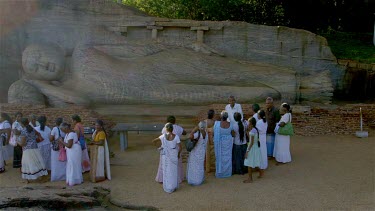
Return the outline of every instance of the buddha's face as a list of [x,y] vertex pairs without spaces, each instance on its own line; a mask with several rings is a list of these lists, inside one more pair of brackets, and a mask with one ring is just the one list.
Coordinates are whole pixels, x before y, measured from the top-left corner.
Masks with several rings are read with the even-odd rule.
[[22,60],[23,68],[26,73],[28,77],[35,79],[42,80],[46,80],[53,81],[60,80],[64,73],[65,63],[64,53],[62,49],[56,45],[31,45],[26,48],[23,53]]

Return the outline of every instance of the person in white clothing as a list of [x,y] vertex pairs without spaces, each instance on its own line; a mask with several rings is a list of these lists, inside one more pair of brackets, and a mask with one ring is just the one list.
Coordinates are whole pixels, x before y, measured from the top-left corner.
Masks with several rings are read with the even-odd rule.
[[[283,135],[276,133],[274,151],[273,150],[273,155],[277,161],[276,165],[284,164],[290,162],[291,162],[290,143],[290,136],[288,135]],[[290,110],[290,105],[286,103],[283,103],[280,108],[280,112],[282,115],[281,119],[278,124],[279,127],[283,127],[292,120],[292,116]]]
[[[266,141],[266,137],[268,125],[266,119],[266,115],[264,110],[259,110],[258,113],[258,117],[260,120],[256,122],[256,127],[258,130],[259,134],[259,138],[261,155],[261,160],[260,169],[263,170],[267,169],[268,165],[267,148]],[[262,171],[259,177],[259,178],[263,177],[264,173],[263,171]]]
[[181,147],[179,147],[180,143],[180,139],[178,135],[172,133],[173,129],[173,124],[167,123],[165,127],[167,132],[167,133],[160,136],[152,141],[155,145],[162,146],[158,149],[160,149],[160,153],[162,157],[163,181],[163,188],[166,193],[171,193],[178,189],[179,185],[178,178],[178,159],[181,153]]
[[11,133],[11,120],[8,114],[4,113],[1,113],[0,120],[0,144],[0,173],[4,172],[5,170],[5,164],[6,164],[5,160],[7,160],[6,154],[8,154],[8,148],[7,150],[8,145],[7,144],[9,141]]
[[62,123],[60,127],[61,131],[63,131],[66,135],[64,139],[65,140],[59,139],[59,141],[66,149],[66,156],[67,160],[66,171],[66,183],[68,186],[72,186],[83,183],[82,166],[82,149],[80,143],[79,143],[77,134],[71,129],[69,124],[65,123]]
[[44,140],[38,143],[37,142],[38,148],[41,153],[45,163],[45,166],[50,172],[51,168],[51,145],[50,138],[51,130],[47,125],[46,127],[46,122],[47,120],[45,116],[40,116],[38,119],[40,126],[36,127],[35,128],[36,131],[40,133],[43,139]]
[[64,139],[66,134],[61,130],[60,130],[59,126],[62,124],[63,120],[62,118],[57,118],[55,122],[55,126],[52,130],[49,139],[51,142],[52,147],[51,148],[51,181],[62,181],[66,180],[66,161],[60,161],[59,158],[60,151],[63,146],[64,145],[59,144],[59,139]]
[[[181,139],[182,135],[186,135],[186,131],[180,126],[176,124],[176,118],[173,116],[168,116],[167,121],[167,123],[169,123],[173,124],[173,129],[172,133],[176,135]],[[162,156],[160,156],[160,158],[158,170],[155,180],[160,183],[164,182],[163,181]],[[178,182],[181,183],[184,179],[184,174],[182,161],[182,157],[179,157],[178,168]],[[166,134],[167,132],[166,128],[164,127],[161,132],[162,134]]]
[[[22,126],[20,122],[22,117],[23,117],[22,113],[18,112],[17,112],[15,116],[16,117],[16,121],[13,122],[12,127],[12,135],[14,136],[13,138],[17,141],[19,141],[19,137],[21,133],[25,128]],[[14,148],[13,146],[13,168],[21,168],[22,164],[23,149],[22,148],[18,143]]]
[[232,153],[232,173],[235,174],[239,174],[243,175],[243,174],[247,173],[248,169],[244,166],[244,160],[246,152],[247,146],[246,131],[248,126],[247,121],[243,121],[240,113],[236,112],[234,115],[234,118],[236,122],[233,122],[232,126],[235,133],[233,144]]
[[256,122],[260,120],[258,117],[258,112],[260,109],[260,108],[259,104],[253,104],[252,106],[252,110],[254,114],[253,115],[252,117],[256,120]]
[[201,121],[198,126],[198,127],[193,130],[190,134],[190,139],[193,140],[193,139],[198,140],[195,146],[191,152],[189,154],[187,165],[187,180],[188,184],[193,185],[200,185],[204,182],[205,176],[204,166],[206,149],[208,138],[207,129],[206,131],[207,126],[206,121]]
[[37,118],[35,114],[31,114],[29,118],[30,120],[29,125],[33,127],[34,128],[40,126],[40,124],[37,120]]
[[230,96],[228,100],[229,104],[225,106],[225,112],[226,110],[228,114],[228,118],[227,121],[230,122],[235,123],[236,121],[234,119],[234,113],[238,112],[239,113],[240,113],[242,117],[241,121],[243,118],[243,113],[242,108],[240,104],[235,103],[236,101],[234,96]]

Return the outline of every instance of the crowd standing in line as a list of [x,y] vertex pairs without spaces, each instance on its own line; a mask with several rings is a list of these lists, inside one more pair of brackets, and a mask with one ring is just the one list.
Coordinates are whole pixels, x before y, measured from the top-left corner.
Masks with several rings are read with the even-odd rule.
[[[290,136],[279,134],[277,130],[292,122],[291,108],[287,103],[283,103],[279,110],[274,106],[272,97],[267,97],[265,110],[260,109],[258,104],[251,105],[254,115],[245,121],[241,105],[236,102],[234,97],[230,96],[228,100],[229,103],[221,113],[219,122],[214,120],[215,110],[209,110],[207,119],[201,122],[190,132],[189,137],[194,143],[194,147],[190,152],[187,165],[186,174],[187,183],[194,186],[204,184],[205,176],[205,171],[209,173],[211,164],[210,149],[213,144],[216,170],[215,174],[216,178],[226,178],[236,174],[244,175],[248,172],[248,178],[242,182],[247,183],[253,182],[252,174],[256,168],[259,172],[258,178],[263,178],[268,165],[268,160],[274,158],[279,165],[291,162],[290,145]],[[71,186],[83,183],[83,172],[90,172],[90,182],[99,182],[111,178],[107,137],[103,121],[97,120],[95,124],[95,130],[87,146],[84,135],[84,128],[79,115],[72,115],[72,125],[64,122],[62,118],[57,118],[52,131],[46,124],[48,119],[44,116],[29,115],[30,120],[23,117],[22,113],[17,112],[13,124],[9,115],[1,112],[0,119],[0,173],[5,172],[6,162],[13,157],[13,168],[20,168],[22,178],[28,182],[47,175],[51,173],[51,181],[66,181],[67,185]],[[165,192],[171,193],[177,190],[180,183],[185,180],[181,154],[182,149],[181,142],[182,136],[187,134],[185,130],[177,124],[175,116],[169,116],[160,136],[152,141],[159,147],[160,158],[156,181],[163,184],[163,188]]]
[[[226,178],[236,174],[244,175],[248,173],[247,179],[242,182],[249,183],[253,182],[252,174],[256,169],[259,173],[258,179],[265,176],[265,172],[268,167],[268,160],[273,158],[277,161],[276,165],[285,164],[291,162],[290,145],[290,135],[282,135],[278,133],[278,128],[283,127],[292,121],[291,111],[290,107],[287,103],[283,103],[279,110],[273,104],[273,100],[270,96],[266,100],[266,106],[263,111],[258,104],[253,104],[252,108],[254,115],[246,121],[244,118],[241,105],[237,104],[234,97],[230,96],[228,100],[229,103],[221,113],[219,122],[214,120],[214,110],[209,110],[207,119],[203,121],[199,122],[198,126],[193,129],[189,135],[189,139],[195,143],[194,147],[189,153],[186,172],[187,183],[194,186],[204,184],[205,176],[205,171],[210,172],[211,158],[210,145],[214,145],[215,161],[216,172],[215,173],[216,178]],[[177,125],[175,117],[172,116],[167,118],[167,123],[162,131],[162,135],[152,141],[159,148],[160,154],[160,161],[156,181],[163,184],[164,192],[171,193],[177,190],[182,177],[179,169],[183,166],[178,162],[181,158],[181,146],[182,131],[186,133],[181,126]]]
[[100,120],[96,120],[95,130],[89,143],[91,157],[88,156],[88,149],[84,135],[84,128],[78,115],[72,115],[72,122],[74,125],[74,131],[69,123],[63,122],[63,118],[56,118],[54,127],[51,130],[46,124],[48,119],[44,116],[37,117],[34,115],[30,115],[30,120],[23,117],[22,113],[17,112],[13,124],[9,115],[1,112],[0,119],[0,173],[5,172],[6,162],[13,157],[13,168],[20,168],[21,176],[27,183],[34,180],[39,180],[44,181],[46,175],[51,174],[51,181],[66,181],[66,184],[70,186],[81,184],[83,181],[82,173],[90,171],[90,180],[93,182],[99,182],[106,179],[111,180],[109,160],[109,153],[107,141],[107,135],[104,128],[104,122]]

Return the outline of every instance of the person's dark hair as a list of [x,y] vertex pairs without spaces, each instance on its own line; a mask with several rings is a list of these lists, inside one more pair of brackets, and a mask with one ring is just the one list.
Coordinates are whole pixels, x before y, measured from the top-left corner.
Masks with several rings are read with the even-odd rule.
[[75,114],[73,116],[72,114],[72,118],[71,116],[72,120],[73,120],[77,122],[81,122],[81,119],[79,115]]
[[28,133],[31,133],[34,129],[30,124],[29,126],[29,122],[28,118],[21,118],[21,124],[25,126]]
[[18,115],[22,115],[20,116],[23,117],[23,114],[20,112],[16,112],[15,115],[16,118]]
[[252,117],[248,120],[249,122],[253,127],[254,128],[256,129],[258,137],[259,139],[259,131],[257,127],[256,126],[257,121],[256,120],[254,117]]
[[169,124],[168,122],[165,126],[166,130],[167,131],[173,132],[173,124],[169,122]]
[[1,113],[1,118],[7,121],[12,125],[11,117],[6,113],[2,112]]
[[242,116],[239,112],[235,112],[234,115],[234,120],[237,121],[239,128],[240,139],[242,143],[244,140],[244,126],[241,120]]
[[167,122],[170,123],[175,124],[176,122],[176,120],[175,116],[168,116],[167,118]]
[[254,104],[252,105],[252,109],[256,114],[260,109],[260,108],[259,104]]
[[265,124],[266,122],[266,115],[264,110],[259,110],[258,113],[260,117],[260,119],[262,119]]
[[285,103],[284,104],[283,102],[282,107],[287,109],[288,112],[291,112],[291,109],[289,104]]
[[56,126],[60,126],[62,123],[63,122],[63,118],[59,117],[58,119],[57,117],[55,121],[56,125]]
[[213,119],[214,115],[215,115],[215,111],[212,109],[210,109],[207,114],[208,115],[208,119]]
[[61,129],[70,129],[71,125],[65,122],[61,123],[62,124],[58,127]]
[[107,134],[104,127],[104,122],[103,121],[98,119],[97,121],[96,119],[96,123],[102,127],[102,129],[104,132],[107,138]]
[[46,124],[47,119],[46,116],[41,116],[38,118],[38,122],[40,123],[40,130],[43,131],[44,131]]

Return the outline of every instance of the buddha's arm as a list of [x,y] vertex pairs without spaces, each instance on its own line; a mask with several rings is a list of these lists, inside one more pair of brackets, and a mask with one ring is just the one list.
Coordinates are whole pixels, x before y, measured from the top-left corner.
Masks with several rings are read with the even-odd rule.
[[67,91],[67,87],[61,86],[62,87],[57,87],[53,85],[52,86],[49,82],[37,80],[24,80],[27,82],[40,90],[40,92],[44,94],[45,96],[49,97],[49,96],[57,98],[62,101],[66,103],[78,105],[87,105],[91,102],[83,96],[78,93],[68,90]]

